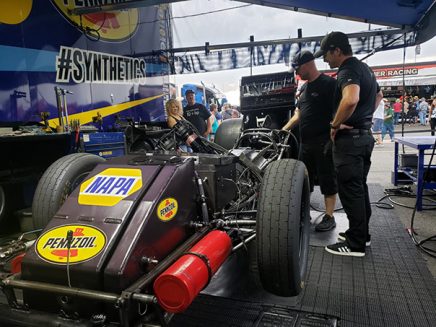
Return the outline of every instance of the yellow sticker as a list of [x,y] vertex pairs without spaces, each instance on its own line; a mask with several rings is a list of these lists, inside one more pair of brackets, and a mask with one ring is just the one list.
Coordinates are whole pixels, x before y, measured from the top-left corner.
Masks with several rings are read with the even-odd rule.
[[176,199],[172,198],[166,198],[160,202],[157,208],[157,215],[160,220],[165,221],[169,221],[175,217],[177,213],[178,209],[178,203]]
[[[74,264],[86,261],[91,259],[100,253],[106,244],[106,236],[100,229],[85,225],[64,225],[52,229],[46,232],[37,240],[36,247],[37,254],[44,260],[56,264],[67,264],[68,253],[69,251],[69,263]],[[72,238],[70,248],[68,251],[67,242],[67,235],[68,231],[72,231]]]
[[125,198],[142,188],[142,173],[140,169],[109,168],[105,170],[87,180],[81,184],[80,191],[78,199],[78,203],[82,205],[111,206],[115,205]]
[[78,6],[77,1],[53,0],[52,1],[60,12],[75,26],[81,27],[82,30],[98,31],[99,38],[106,41],[119,41],[128,39],[135,33],[138,27],[139,17],[139,11],[135,8],[131,9],[106,12],[100,12],[81,15],[71,15],[69,11],[78,8],[87,7],[83,4]]

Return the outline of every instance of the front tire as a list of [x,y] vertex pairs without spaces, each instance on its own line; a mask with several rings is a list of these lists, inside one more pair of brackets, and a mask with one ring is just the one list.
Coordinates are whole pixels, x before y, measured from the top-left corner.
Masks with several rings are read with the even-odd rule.
[[68,196],[84,179],[88,174],[96,165],[106,160],[94,154],[84,153],[75,153],[63,157],[54,162],[44,173],[38,183],[33,200],[32,207],[33,224],[35,229],[43,229],[65,201]]
[[266,169],[261,188],[257,216],[257,258],[260,277],[263,286],[267,291],[280,296],[295,296],[299,294],[304,286],[308,257],[310,217],[309,207],[310,201],[310,195],[308,175],[305,165],[299,161],[291,159],[283,159],[271,163]]

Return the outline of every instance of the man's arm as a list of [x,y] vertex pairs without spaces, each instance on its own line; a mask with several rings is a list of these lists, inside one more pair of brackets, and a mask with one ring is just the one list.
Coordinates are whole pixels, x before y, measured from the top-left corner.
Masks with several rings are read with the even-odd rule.
[[340,129],[342,123],[346,121],[353,113],[357,105],[359,100],[360,86],[356,84],[351,84],[344,87],[342,91],[342,98],[340,102],[335,116],[332,122],[332,127],[335,129]]
[[375,113],[375,111],[378,107],[380,103],[383,98],[383,94],[381,90],[377,93],[376,98],[374,110]]
[[299,123],[300,119],[300,111],[297,107],[296,109],[293,116],[291,118],[282,128],[282,130],[291,130],[295,125]]
[[207,127],[206,131],[203,136],[206,137],[212,132],[212,128],[213,120],[212,114],[207,120]]

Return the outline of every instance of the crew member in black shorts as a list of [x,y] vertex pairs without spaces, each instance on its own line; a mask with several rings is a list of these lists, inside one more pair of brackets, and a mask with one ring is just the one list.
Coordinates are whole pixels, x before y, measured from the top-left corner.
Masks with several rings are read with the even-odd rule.
[[293,59],[292,65],[297,73],[302,79],[308,81],[301,87],[297,108],[294,114],[287,124],[282,128],[287,131],[299,123],[301,140],[300,151],[300,158],[306,166],[309,174],[310,188],[312,193],[316,177],[320,186],[321,192],[324,196],[325,206],[325,214],[320,222],[315,228],[316,231],[327,231],[333,229],[336,225],[333,214],[336,202],[337,186],[337,182],[332,157],[332,151],[330,137],[330,122],[333,116],[333,99],[336,81],[333,78],[319,72],[315,64],[313,54],[308,51],[302,51],[296,55]]
[[339,242],[325,247],[326,251],[333,254],[361,257],[365,256],[365,246],[371,241],[368,226],[371,214],[371,209],[367,184],[367,177],[371,163],[371,156],[374,146],[374,139],[371,133],[371,125],[373,114],[383,96],[378,85],[374,74],[368,66],[354,57],[347,35],[341,32],[331,32],[321,41],[320,50],[316,52],[315,57],[321,57],[333,68],[339,67],[337,75],[337,85],[335,97],[335,103],[336,113],[331,123],[331,138],[333,142],[333,158],[338,178],[338,184],[339,196],[345,212],[349,221],[349,229],[344,233],[339,233]]

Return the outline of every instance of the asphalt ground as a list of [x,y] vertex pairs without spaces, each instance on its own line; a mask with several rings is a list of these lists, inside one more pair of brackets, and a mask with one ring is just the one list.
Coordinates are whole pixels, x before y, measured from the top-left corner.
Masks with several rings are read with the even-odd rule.
[[[389,135],[386,135],[382,146],[375,146],[372,156],[372,163],[368,178],[368,183],[376,183],[381,185],[384,190],[395,189],[404,185],[394,186],[391,182],[392,171],[394,170],[394,143],[390,141]],[[417,234],[416,237],[420,241],[436,234],[436,201],[436,197],[434,191],[427,191],[430,200],[426,204],[435,205],[433,210],[416,211],[413,223],[413,228]],[[409,229],[412,223],[413,208],[417,199],[413,197],[393,196],[384,200],[384,202],[393,203],[396,212],[405,229]],[[404,126],[399,125],[395,126],[395,136],[405,136],[430,135],[430,125],[422,126],[418,124],[412,125],[405,124]],[[434,279],[436,279],[436,259],[422,252],[421,252]],[[413,154],[418,151],[409,147],[404,147],[400,146],[399,153]],[[436,241],[424,243],[424,245],[436,250]],[[416,195],[416,185],[410,184],[411,190]],[[436,165],[436,156],[431,164]],[[427,156],[426,163],[428,162],[430,156]]]

